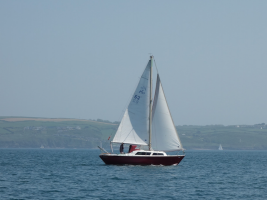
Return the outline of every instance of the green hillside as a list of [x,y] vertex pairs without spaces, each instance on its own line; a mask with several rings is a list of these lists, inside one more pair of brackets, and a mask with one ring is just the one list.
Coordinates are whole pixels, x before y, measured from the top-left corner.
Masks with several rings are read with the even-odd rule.
[[6,117],[0,117],[0,148],[40,148],[42,145],[46,148],[96,148],[103,141],[103,145],[107,145],[108,141],[107,140],[109,136],[115,132],[117,128],[117,124],[99,122],[87,120],[63,119],[49,119],[52,121],[44,121],[47,119],[43,119],[43,121],[37,121],[41,119],[35,118],[30,119],[32,120],[16,121],[5,121]]
[[183,145],[187,149],[218,149],[220,143],[224,147],[222,148],[232,150],[238,149],[257,150],[267,150],[267,126],[264,124],[257,124],[259,125],[229,126],[216,125],[204,126],[178,126],[176,127]]
[[[34,118],[12,117],[0,117],[0,148],[39,148],[42,146],[45,148],[96,148],[101,143],[105,148],[109,148],[109,136],[113,137],[119,125],[108,121],[102,120],[93,121],[89,120],[67,119],[54,119]],[[267,126],[264,124],[257,124],[259,125],[236,126],[208,125],[210,126],[178,126],[176,127],[183,145],[185,149],[218,149],[219,144],[222,144],[224,149],[228,149],[267,150]]]

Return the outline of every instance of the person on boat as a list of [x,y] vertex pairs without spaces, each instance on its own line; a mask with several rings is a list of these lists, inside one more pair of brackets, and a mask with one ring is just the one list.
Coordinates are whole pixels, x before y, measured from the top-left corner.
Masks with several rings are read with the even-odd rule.
[[123,142],[120,146],[120,152],[121,154],[124,153],[124,151],[123,153],[124,149]]

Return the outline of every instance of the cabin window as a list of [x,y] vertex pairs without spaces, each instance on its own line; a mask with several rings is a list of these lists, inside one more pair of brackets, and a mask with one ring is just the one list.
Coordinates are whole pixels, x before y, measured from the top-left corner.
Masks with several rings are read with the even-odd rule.
[[152,153],[148,152],[138,152],[134,155],[150,155]]
[[162,153],[153,153],[153,155],[165,155]]

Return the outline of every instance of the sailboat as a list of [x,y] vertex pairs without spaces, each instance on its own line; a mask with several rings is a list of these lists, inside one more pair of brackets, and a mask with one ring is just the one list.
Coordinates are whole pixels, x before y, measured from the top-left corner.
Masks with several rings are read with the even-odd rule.
[[220,143],[218,150],[223,150],[222,145]]
[[[117,164],[121,165],[125,164],[134,165],[178,165],[184,157],[186,155],[169,155],[165,152],[181,151],[185,152],[173,122],[165,96],[159,75],[157,74],[156,88],[155,89],[154,100],[152,100],[152,70],[153,56],[150,56],[150,59],[142,75],[135,91],[125,112],[115,135],[111,143],[111,153],[99,147],[104,152],[99,156],[104,162],[106,164]],[[130,145],[128,153],[122,152],[118,154],[113,153],[112,144],[119,143],[121,146],[125,144]]]

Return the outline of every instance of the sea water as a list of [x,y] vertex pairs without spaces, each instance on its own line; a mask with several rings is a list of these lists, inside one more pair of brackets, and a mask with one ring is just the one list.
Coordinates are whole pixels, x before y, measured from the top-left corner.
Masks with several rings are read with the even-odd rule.
[[133,199],[137,200],[142,199],[240,199],[267,199],[267,151],[186,151],[186,156],[178,166],[136,166],[126,165],[122,166],[110,165],[105,165],[99,157],[100,150],[32,149],[0,149],[0,199],[32,199],[36,200],[41,199],[101,199],[105,200],[110,199]]

